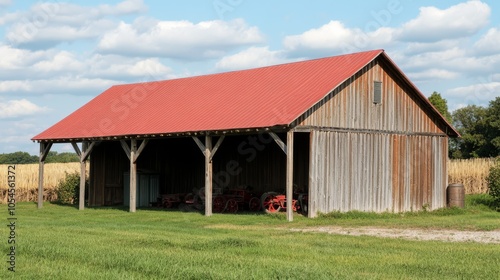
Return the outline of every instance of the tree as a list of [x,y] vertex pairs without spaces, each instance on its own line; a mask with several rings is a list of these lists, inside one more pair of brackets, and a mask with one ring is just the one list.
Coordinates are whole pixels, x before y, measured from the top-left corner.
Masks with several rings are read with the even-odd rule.
[[28,153],[19,151],[17,152],[6,154],[0,154],[0,164],[25,164],[34,163],[38,162],[38,157],[34,156],[32,156]]
[[496,97],[495,100],[490,101],[489,106],[486,113],[486,119],[489,126],[487,133],[487,138],[491,145],[492,151],[493,156],[500,156],[500,97]]
[[495,156],[492,145],[488,138],[489,123],[488,118],[488,109],[480,106],[471,105],[458,109],[453,112],[453,123],[463,137],[454,140],[455,146],[453,152],[450,148],[451,157],[458,158],[488,157]]
[[448,110],[447,101],[446,99],[442,98],[442,97],[439,92],[434,91],[428,99],[433,106],[441,113],[449,123],[452,123],[452,116]]

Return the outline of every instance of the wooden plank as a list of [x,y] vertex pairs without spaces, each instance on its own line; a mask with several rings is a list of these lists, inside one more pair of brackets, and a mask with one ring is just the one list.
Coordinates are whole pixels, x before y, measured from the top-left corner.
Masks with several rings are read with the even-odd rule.
[[[130,192],[129,191],[130,195],[129,200],[130,198],[129,207],[129,212],[136,212],[136,198],[137,182],[136,177],[137,179],[137,163],[132,160],[130,160],[130,184],[129,188]],[[135,139],[131,139],[131,141],[130,154],[129,159],[134,159],[137,151],[137,140]]]
[[270,131],[269,133],[275,141],[283,151],[286,155],[288,150],[286,145],[274,132]]
[[90,152],[91,154],[93,148],[94,148],[96,142],[94,141],[95,142],[91,142],[89,146],[87,141],[87,146],[86,146],[84,151],[83,152],[81,157],[83,161],[86,161],[90,155]]
[[134,161],[135,162],[136,162],[138,158],[146,146],[149,140],[148,139],[144,139],[141,144],[137,150],[135,154]]
[[80,163],[80,181],[79,200],[79,210],[84,210],[85,196],[85,189],[86,169],[86,162],[85,160],[81,160]]
[[43,185],[44,181],[44,162],[46,157],[49,152],[52,145],[52,143],[48,143],[40,142],[39,166],[39,176],[38,197],[38,209],[42,208],[43,206],[43,193],[44,189]]
[[75,151],[79,158],[81,158],[81,151],[76,142],[71,142],[72,145]]
[[130,157],[131,151],[128,145],[125,140],[120,140],[120,143],[125,153],[129,159],[130,160],[131,158]]
[[286,148],[287,146],[286,152],[287,156],[286,187],[286,193],[287,221],[293,221],[293,211],[292,207],[293,193],[293,148],[294,132],[291,130],[287,132],[287,143]]
[[45,148],[44,149],[42,153],[41,151],[40,160],[44,162],[52,146],[52,142],[51,144],[50,142],[45,144],[44,145]]
[[222,135],[218,140],[216,144],[213,148],[211,152],[210,160],[211,162],[214,156],[221,144],[225,137],[225,135]]
[[206,148],[205,146],[198,137],[192,136],[193,139],[203,154],[206,156]]
[[205,158],[205,216],[211,216],[212,214],[212,178],[213,174],[211,157],[212,145],[212,140],[211,136],[206,135],[208,136],[205,136],[205,154],[204,152]]

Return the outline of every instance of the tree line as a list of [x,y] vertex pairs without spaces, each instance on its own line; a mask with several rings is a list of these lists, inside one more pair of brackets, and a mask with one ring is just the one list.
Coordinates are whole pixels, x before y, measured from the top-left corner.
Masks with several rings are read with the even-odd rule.
[[490,101],[488,106],[484,107],[475,105],[470,105],[456,110],[451,113],[448,111],[447,102],[438,92],[434,92],[428,99],[436,108],[458,131],[461,135],[461,138],[450,138],[449,145],[449,158],[461,159],[484,157],[495,157],[500,156],[500,97],[496,97],[494,100]]
[[[39,157],[34,155],[30,155],[29,153],[19,151],[17,152],[0,154],[0,164],[24,164],[39,163]],[[79,162],[79,159],[76,153],[71,153],[67,152],[59,153],[54,151],[50,151],[46,158],[45,163],[62,163],[75,162]]]

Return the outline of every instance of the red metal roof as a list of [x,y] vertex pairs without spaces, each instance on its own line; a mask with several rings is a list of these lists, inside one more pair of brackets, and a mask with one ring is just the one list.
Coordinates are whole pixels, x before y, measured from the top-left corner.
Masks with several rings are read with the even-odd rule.
[[271,127],[290,124],[330,92],[381,54],[383,49],[364,52],[239,71],[153,82],[121,85],[113,86],[62,120],[33,138],[32,140],[63,140],[135,135],[144,135],[208,131]]

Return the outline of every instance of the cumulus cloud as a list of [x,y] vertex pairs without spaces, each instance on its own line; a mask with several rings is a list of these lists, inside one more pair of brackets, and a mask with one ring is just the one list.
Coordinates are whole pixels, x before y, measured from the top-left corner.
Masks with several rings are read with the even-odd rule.
[[117,28],[106,33],[102,38],[98,46],[100,52],[134,56],[153,56],[192,60],[196,59],[221,57],[232,49],[263,42],[264,39],[257,27],[249,27],[242,19],[237,19],[229,22],[217,20],[194,23],[187,21],[164,21],[148,22],[140,21],[129,24],[122,22]]
[[56,45],[61,42],[70,42],[85,39],[96,38],[100,36],[102,32],[116,27],[118,23],[106,18],[110,16],[124,15],[143,12],[147,9],[142,0],[128,0],[119,3],[113,6],[107,5],[102,5],[95,7],[86,7],[70,3],[52,2],[44,2],[35,4],[27,11],[9,13],[0,17],[0,24],[10,24],[5,36],[10,44],[27,48],[47,48]]
[[455,5],[443,10],[433,7],[421,7],[418,17],[404,24],[398,33],[398,40],[413,42],[434,42],[446,39],[462,38],[476,34],[480,30],[487,25],[491,10],[488,5],[479,1],[470,1]]
[[21,100],[16,100],[0,101],[0,119],[20,117],[21,116],[26,116],[31,115],[48,110],[48,108],[44,107],[40,107],[26,99],[19,99]]
[[447,91],[447,95],[462,102],[465,102],[465,104],[473,104],[483,106],[487,106],[489,102],[500,95],[500,82],[478,81],[478,83],[466,86],[454,88]]
[[378,49],[390,45],[393,37],[394,29],[386,27],[381,27],[370,32],[366,32],[358,28],[348,28],[342,22],[333,20],[328,23],[318,28],[311,29],[301,34],[286,36],[282,42],[287,52],[296,57],[301,56],[309,57],[328,56],[345,53],[357,52],[370,49]]
[[272,51],[267,47],[251,47],[247,49],[235,54],[224,57],[216,63],[216,68],[220,70],[231,70],[246,69],[271,65],[274,65],[288,62],[297,61],[297,59],[288,59],[283,51]]
[[497,28],[492,28],[488,30],[488,32],[475,43],[474,47],[479,54],[482,55],[489,55],[493,54],[500,53],[500,30]]

